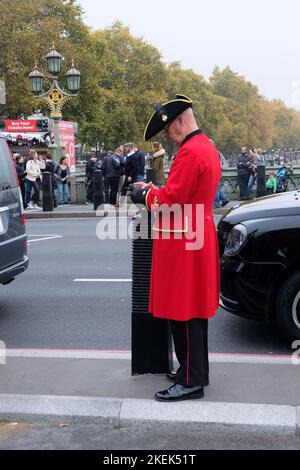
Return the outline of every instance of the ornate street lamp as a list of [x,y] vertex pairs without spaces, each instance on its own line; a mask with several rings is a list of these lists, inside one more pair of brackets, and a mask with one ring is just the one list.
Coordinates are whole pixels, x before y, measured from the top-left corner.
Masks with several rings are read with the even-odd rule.
[[67,71],[66,75],[67,87],[70,92],[78,93],[80,86],[81,73],[75,68],[74,61],[72,61],[72,68]]
[[52,49],[46,56],[48,70],[52,75],[56,75],[60,73],[61,69],[62,56],[55,50],[54,46],[53,44]]
[[29,74],[30,86],[31,92],[35,94],[41,93],[43,91],[44,79],[44,75],[37,69],[37,65],[36,63],[35,69]]
[[58,123],[62,118],[62,109],[65,103],[70,99],[77,96],[77,94],[80,88],[80,83],[81,73],[74,67],[74,63],[72,60],[72,67],[66,74],[68,92],[59,86],[57,74],[61,71],[62,56],[55,49],[53,44],[51,51],[46,56],[48,70],[51,75],[51,85],[48,91],[43,94],[44,75],[38,70],[36,65],[34,70],[29,75],[30,85],[31,91],[35,94],[37,99],[46,102],[50,112],[50,116],[53,120],[53,126],[54,144],[52,144],[54,161],[58,162],[61,156],[62,147],[60,146],[58,128]]

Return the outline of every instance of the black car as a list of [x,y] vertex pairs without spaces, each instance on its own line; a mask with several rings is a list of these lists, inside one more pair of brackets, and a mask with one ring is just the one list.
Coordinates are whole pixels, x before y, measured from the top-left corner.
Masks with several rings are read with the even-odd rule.
[[292,340],[300,339],[300,191],[292,191],[261,198],[253,202],[244,203],[233,208],[222,218],[218,225],[218,236],[221,261],[221,287],[220,304],[226,310],[237,315],[255,320],[277,320],[285,334]]
[[13,281],[16,276],[22,273],[27,269],[29,260],[27,252],[27,238],[25,230],[25,219],[21,192],[11,156],[6,140],[0,137],[0,284],[6,285]]

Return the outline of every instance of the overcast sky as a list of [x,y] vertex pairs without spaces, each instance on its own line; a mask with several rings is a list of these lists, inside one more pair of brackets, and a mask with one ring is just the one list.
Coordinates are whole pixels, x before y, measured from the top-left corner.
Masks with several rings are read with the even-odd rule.
[[85,22],[96,30],[110,26],[114,21],[119,20],[129,27],[134,36],[142,37],[160,50],[165,62],[180,61],[183,68],[190,68],[208,78],[216,64],[222,68],[228,66],[258,86],[261,94],[270,99],[277,98],[284,100],[286,104],[300,110],[300,0],[149,0],[78,0],[85,12]]

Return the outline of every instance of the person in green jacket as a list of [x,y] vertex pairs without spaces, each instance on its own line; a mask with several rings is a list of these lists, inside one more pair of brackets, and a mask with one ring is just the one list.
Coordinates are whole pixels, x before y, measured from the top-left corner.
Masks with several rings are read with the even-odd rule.
[[165,185],[164,166],[164,160],[166,155],[161,143],[159,142],[154,142],[152,145],[152,149],[153,153],[150,160],[150,167],[155,170],[155,182],[158,187],[161,187]]
[[275,172],[270,172],[266,185],[267,193],[270,194],[274,194],[276,193],[277,185],[276,175]]

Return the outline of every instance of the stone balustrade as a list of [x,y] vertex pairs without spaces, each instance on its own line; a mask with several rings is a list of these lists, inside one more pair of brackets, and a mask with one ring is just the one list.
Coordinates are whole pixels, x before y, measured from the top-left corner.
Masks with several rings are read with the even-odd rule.
[[[239,195],[239,189],[237,181],[237,171],[235,167],[226,169],[222,173],[221,188],[228,196],[231,200],[238,199]],[[293,166],[293,174],[288,176],[288,190],[300,189],[300,166]],[[272,166],[266,166],[266,180],[268,175],[272,170],[276,172],[281,168],[280,166],[276,167]],[[257,187],[254,184],[254,193]]]
[[[78,165],[77,168],[76,173],[71,176],[70,181],[70,195],[72,203],[83,204],[86,200],[85,173],[85,165]],[[237,171],[235,167],[223,170],[221,184],[221,188],[228,196],[232,200],[239,198],[239,190],[237,182]],[[288,179],[288,190],[300,189],[300,166],[293,166],[293,175],[290,175]],[[276,167],[266,166],[266,178],[270,171],[278,171],[280,167]],[[168,174],[168,169],[165,172],[166,178]],[[255,185],[254,190],[255,192]]]

